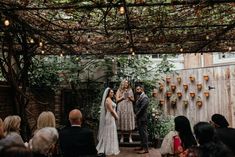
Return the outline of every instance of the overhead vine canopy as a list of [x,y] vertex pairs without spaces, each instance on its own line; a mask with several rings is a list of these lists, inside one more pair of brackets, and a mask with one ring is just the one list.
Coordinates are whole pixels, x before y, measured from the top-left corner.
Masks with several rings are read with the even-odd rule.
[[[172,54],[187,53],[226,52],[235,50],[235,5],[234,0],[1,0],[0,5],[0,14],[1,20],[0,24],[1,38],[2,43],[7,41],[6,35],[15,34],[20,39],[23,35],[28,43],[38,47],[34,53],[39,54],[53,54],[57,55],[62,53],[74,55],[79,54],[113,55],[120,54],[157,54],[163,54],[168,53]],[[14,43],[16,48],[21,40],[14,40]]]

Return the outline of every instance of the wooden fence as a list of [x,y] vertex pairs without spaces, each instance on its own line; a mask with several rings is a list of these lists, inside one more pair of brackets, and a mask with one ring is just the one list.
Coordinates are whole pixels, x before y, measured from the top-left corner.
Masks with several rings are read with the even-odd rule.
[[[214,113],[219,113],[225,116],[229,122],[230,126],[235,127],[235,122],[234,113],[235,107],[234,103],[235,99],[235,65],[228,65],[224,66],[201,68],[189,69],[177,71],[174,74],[166,76],[165,81],[159,83],[163,85],[162,91],[159,84],[157,98],[162,101],[162,107],[165,114],[170,115],[184,115],[188,117],[193,125],[200,121],[209,121],[211,117]],[[169,97],[166,96],[167,92],[172,95]],[[209,79],[207,81],[206,75]],[[180,98],[180,91],[182,96]],[[202,104],[199,103],[201,99]],[[201,83],[201,89],[199,88]],[[187,89],[183,88],[187,86]],[[173,88],[175,84],[175,89]]]

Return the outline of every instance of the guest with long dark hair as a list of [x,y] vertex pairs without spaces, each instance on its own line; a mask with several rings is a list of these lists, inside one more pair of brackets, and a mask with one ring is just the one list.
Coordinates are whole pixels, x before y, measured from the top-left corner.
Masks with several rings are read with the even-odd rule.
[[200,145],[200,146],[194,149],[196,153],[195,156],[198,157],[231,157],[233,156],[231,151],[220,141],[216,138],[214,128],[207,122],[198,122],[194,127],[194,132],[197,140]]
[[[173,156],[178,154],[191,147],[192,146],[196,145],[197,143],[192,133],[190,123],[187,117],[183,116],[178,116],[174,119],[175,127],[175,131],[171,131],[164,137],[160,150],[162,156]],[[174,144],[174,138],[177,137],[178,135],[182,148],[182,150],[176,154]]]

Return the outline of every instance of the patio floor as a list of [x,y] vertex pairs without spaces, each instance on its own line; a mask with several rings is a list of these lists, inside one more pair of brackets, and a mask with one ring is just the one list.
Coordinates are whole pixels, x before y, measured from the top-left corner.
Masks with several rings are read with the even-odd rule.
[[159,153],[158,149],[152,148],[149,149],[149,153],[147,154],[137,154],[137,152],[133,150],[138,147],[120,147],[120,154],[114,157],[161,157],[160,153]]

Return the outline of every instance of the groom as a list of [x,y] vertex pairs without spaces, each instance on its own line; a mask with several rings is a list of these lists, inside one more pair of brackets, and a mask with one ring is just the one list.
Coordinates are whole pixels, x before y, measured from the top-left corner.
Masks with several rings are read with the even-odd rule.
[[149,98],[147,96],[144,92],[144,87],[141,85],[137,85],[136,88],[136,93],[138,96],[138,98],[136,102],[136,118],[138,127],[141,140],[141,148],[136,150],[140,150],[141,151],[137,153],[139,154],[143,154],[148,153],[148,140],[147,123],[147,110],[149,102]]

